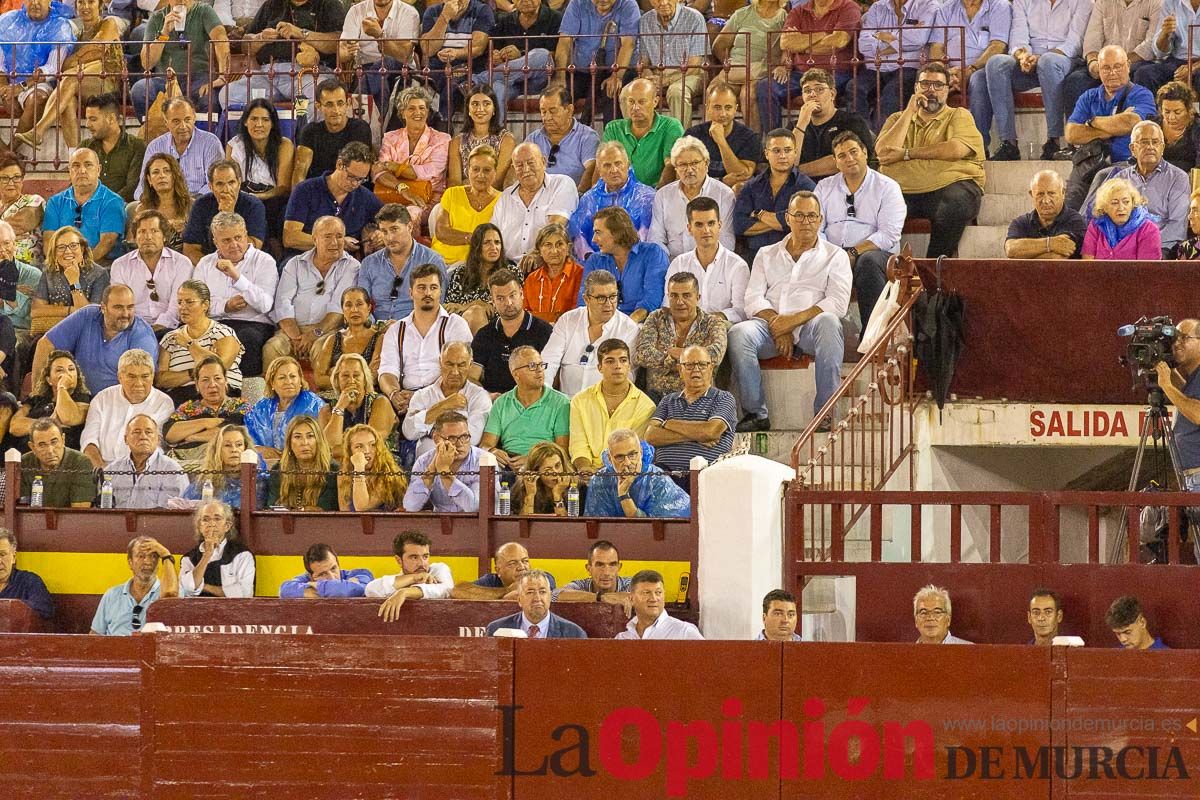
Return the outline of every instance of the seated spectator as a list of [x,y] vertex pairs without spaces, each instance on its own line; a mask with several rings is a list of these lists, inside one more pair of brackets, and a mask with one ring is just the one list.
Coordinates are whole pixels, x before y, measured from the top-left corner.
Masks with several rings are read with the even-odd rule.
[[11,110],[9,116],[21,118],[16,127],[18,132],[30,131],[40,116],[53,88],[53,76],[60,74],[76,37],[70,22],[72,9],[61,4],[56,5],[44,0],[34,0],[8,12],[8,17],[0,21],[0,40],[9,43],[0,57],[4,100]]
[[487,635],[494,636],[499,629],[520,629],[529,639],[548,638],[584,639],[588,636],[577,624],[551,613],[551,580],[549,574],[539,570],[530,570],[515,581],[516,597],[521,612],[495,620],[487,625]]
[[614,638],[621,640],[704,640],[696,625],[672,617],[666,612],[664,583],[662,575],[654,570],[641,570],[633,576],[630,583],[630,596],[633,615],[624,631]]
[[722,223],[721,243],[730,248],[734,246],[732,215],[735,199],[733,191],[719,180],[708,175],[709,154],[701,141],[689,136],[684,136],[676,140],[671,150],[670,160],[679,179],[657,190],[654,198],[650,240],[664,247],[671,259],[695,247],[695,241],[689,230],[686,208],[689,202],[700,197],[707,197],[717,202]]
[[[211,482],[213,490],[213,497],[235,509],[241,509],[242,489],[240,474],[242,455],[245,450],[254,450],[254,443],[244,425],[226,424],[219,428],[214,436],[207,444],[198,470],[193,481],[183,495],[186,500],[203,500],[205,484]],[[259,467],[255,487],[256,491],[255,510],[261,510],[266,504],[268,473],[260,456]]]
[[453,577],[448,566],[442,562],[430,562],[431,539],[418,531],[408,530],[397,534],[393,541],[393,553],[401,571],[396,574],[382,576],[373,580],[366,587],[365,596],[369,598],[386,598],[378,614],[388,622],[395,621],[400,608],[407,599],[447,599],[454,585]]
[[618,338],[632,346],[638,336],[640,326],[617,308],[620,294],[616,279],[610,271],[600,270],[588,273],[582,288],[583,306],[564,313],[555,324],[550,338],[542,352],[547,363],[546,384],[552,386],[557,375],[560,390],[569,397],[600,381],[600,375],[596,368],[596,348],[602,340]]
[[0,220],[10,223],[16,235],[16,260],[40,269],[43,262],[43,243],[42,224],[45,208],[45,200],[40,194],[24,192],[25,166],[16,156],[0,154]]
[[17,542],[15,534],[5,528],[0,528],[0,599],[9,600],[19,600],[45,620],[51,619],[56,611],[54,601],[41,577],[34,572],[18,569],[15,565],[17,553]]
[[244,189],[263,203],[266,209],[268,237],[278,243],[282,241],[283,219],[295,176],[300,174],[294,167],[295,149],[291,139],[282,135],[280,121],[273,104],[264,98],[255,98],[244,108],[237,134],[226,144],[226,158],[240,164],[244,178]]
[[532,314],[540,319],[552,324],[566,312],[577,307],[577,299],[584,269],[571,257],[570,239],[565,226],[558,223],[550,223],[539,230],[532,250],[522,262],[521,268],[530,270],[524,280],[525,304]]
[[[704,16],[692,7],[680,4],[679,0],[664,0],[642,15],[639,22],[638,59],[642,77],[651,81],[660,92],[665,89],[667,107],[673,120],[691,120],[693,97],[701,93],[706,78],[704,64],[710,50]],[[658,106],[656,91],[653,109]],[[630,122],[636,120],[631,111]],[[634,132],[639,139],[645,135]],[[677,135],[683,135],[682,125]]]
[[170,396],[175,405],[200,396],[194,378],[195,366],[206,358],[217,357],[224,367],[227,392],[240,397],[242,381],[240,362],[245,349],[232,328],[210,318],[211,298],[209,288],[203,281],[192,279],[184,282],[177,292],[180,327],[164,336],[161,340],[156,384]]
[[1043,170],[1036,173],[1031,180],[1029,194],[1033,201],[1033,210],[1016,218],[1009,226],[1005,243],[1005,253],[1008,258],[1035,259],[1080,258],[1083,240],[1087,230],[1087,223],[1078,212],[1065,206],[1065,187],[1061,175],[1053,170]]
[[36,334],[44,333],[52,326],[92,303],[99,302],[110,283],[109,271],[93,260],[91,250],[85,238],[76,228],[68,225],[50,234],[48,238],[49,253],[42,273],[33,294],[30,307],[32,332]]
[[[0,304],[0,315],[6,318],[12,324],[16,338],[17,345],[21,353],[28,353],[30,349],[32,320],[31,315],[32,296],[41,280],[41,270],[17,258],[17,239],[12,225],[0,219],[0,261],[11,261],[15,262],[16,285],[13,299],[4,299]],[[0,165],[0,196],[3,192],[3,167]]]
[[[482,600],[512,600],[516,598],[518,580],[530,572],[530,557],[525,547],[515,542],[509,542],[499,546],[493,554],[494,572],[483,575],[473,582],[456,584],[450,596],[455,599]],[[548,575],[548,581],[552,590],[556,588],[556,583],[552,575]]]
[[340,300],[344,292],[354,285],[360,265],[358,260],[349,254],[345,225],[338,216],[324,216],[312,224],[313,247],[289,260],[281,272],[276,288],[271,316],[279,326],[279,331],[267,341],[263,348],[263,362],[268,368],[275,359],[283,356],[310,359],[317,339],[341,326]]
[[[655,448],[654,464],[669,472],[688,472],[693,457],[701,456],[711,463],[732,451],[733,435],[737,425],[736,403],[731,393],[713,387],[712,377],[716,364],[706,348],[693,345],[685,347],[678,364],[682,390],[663,396],[651,418],[644,439]],[[687,483],[680,482],[686,489]]]
[[1059,627],[1064,619],[1059,595],[1051,589],[1043,588],[1036,588],[1031,595],[1027,613],[1027,619],[1033,633],[1033,640],[1029,643],[1043,647],[1048,647],[1052,645],[1053,641],[1059,634]]
[[688,202],[685,213],[690,237],[695,241],[695,248],[675,256],[667,270],[664,306],[670,307],[670,284],[675,275],[689,274],[695,277],[701,310],[734,324],[745,319],[744,302],[745,288],[749,278],[749,269],[744,260],[721,242],[729,223],[723,219],[716,201],[708,197],[700,196]]
[[32,368],[35,374],[42,370],[50,353],[54,350],[66,350],[74,355],[93,391],[97,392],[116,384],[118,362],[125,352],[136,349],[142,350],[153,358],[157,356],[158,346],[153,331],[148,324],[134,316],[133,292],[126,285],[112,284],[104,288],[100,298],[100,305],[86,305],[57,324],[37,343]]
[[60,428],[66,446],[78,450],[80,446],[79,442],[92,394],[72,354],[64,350],[51,350],[42,368],[33,373],[32,391],[10,421],[9,435],[27,438],[35,421],[48,417],[54,419]]
[[256,568],[254,555],[241,541],[234,526],[235,520],[233,509],[224,502],[215,500],[201,503],[192,516],[197,546],[181,558],[179,580],[181,597],[217,597],[248,598],[254,596]]
[[274,464],[280,457],[287,441],[284,431],[295,417],[302,416],[316,418],[325,403],[320,397],[305,387],[302,371],[299,362],[290,356],[283,356],[272,362],[266,371],[264,397],[255,403],[245,415],[245,424],[260,453],[269,464]]
[[457,411],[443,411],[434,422],[432,433],[434,447],[416,458],[411,473],[411,479],[403,500],[404,510],[410,512],[429,510],[439,513],[457,512],[474,513],[479,509],[479,460],[482,450],[471,444],[472,438],[467,418]]
[[[1138,63],[1154,61],[1153,41],[1156,33],[1151,27],[1152,22],[1160,13],[1162,6],[1161,0],[1147,0],[1127,4],[1122,0],[1098,0],[1092,4],[1082,43],[1082,65],[1077,58],[1074,67],[1063,83],[1063,106],[1068,114],[1074,109],[1079,99],[1085,91],[1100,86],[1099,53],[1106,45],[1119,45]],[[1071,150],[1060,151],[1058,159],[1071,156]]]
[[48,508],[89,508],[96,495],[96,486],[93,476],[93,463],[79,451],[66,446],[62,430],[52,418],[41,418],[33,423],[29,437],[30,452],[23,456],[21,462],[21,503],[30,502],[33,481],[40,476],[43,481],[43,494],[42,505]]
[[1200,53],[1190,28],[1194,21],[1195,10],[1188,4],[1176,1],[1162,2],[1162,7],[1154,10],[1147,37],[1153,58],[1138,63],[1135,73],[1135,82],[1152,93],[1171,80],[1190,83],[1199,91],[1198,83],[1200,77],[1193,73],[1192,62]]
[[569,221],[569,231],[576,258],[582,263],[599,248],[593,237],[593,222],[599,211],[616,207],[623,209],[631,219],[639,239],[644,241],[648,239],[653,213],[654,189],[638,181],[635,177],[624,145],[618,142],[604,142],[596,150],[597,183],[581,196],[578,204]]
[[439,202],[446,188],[446,177],[451,136],[428,125],[431,101],[429,94],[422,87],[410,86],[399,93],[396,102],[396,109],[403,122],[402,127],[384,134],[378,160],[372,167],[372,176],[376,187],[396,191],[399,196],[398,201],[407,207],[413,224],[418,230],[427,218],[431,208]]
[[468,257],[470,240],[481,225],[489,224],[500,193],[494,186],[498,158],[495,150],[487,144],[476,146],[467,158],[466,182],[462,185],[448,187],[439,202],[442,212],[431,226],[432,246],[445,260],[448,265],[465,261]]
[[421,50],[440,97],[440,111],[443,119],[448,120],[454,118],[454,103],[459,93],[465,94],[472,76],[486,71],[489,66],[488,38],[495,26],[495,17],[491,6],[478,0],[457,0],[428,6],[423,13],[420,43]]
[[[182,97],[175,97],[165,103],[162,109],[168,131],[147,143],[146,154],[147,160],[158,154],[169,154],[177,161],[190,195],[197,197],[205,191],[209,165],[223,158],[223,150],[220,140],[213,134],[196,127],[196,111],[191,101]],[[144,193],[145,183],[135,193],[135,198],[140,200]]]
[[525,142],[513,149],[512,168],[517,181],[500,193],[490,221],[498,227],[505,243],[505,256],[514,263],[535,249],[535,238],[546,225],[554,223],[566,225],[579,200],[576,185],[567,175],[547,174],[545,158],[535,144]]
[[386,438],[369,425],[357,424],[347,429],[342,440],[341,451],[346,454],[341,463],[341,470],[337,478],[338,510],[359,512],[403,510],[403,500],[408,484],[408,477],[396,463],[386,444]]
[[[809,192],[798,192],[789,203],[787,215],[790,232],[783,241],[757,252],[746,292],[746,312],[750,319],[733,326],[729,333],[728,348],[739,404],[746,414],[737,425],[737,433],[771,429],[759,359],[783,355],[790,358],[801,352],[814,355],[816,393],[813,406],[814,415],[820,411],[841,382],[840,371],[844,347],[841,321],[848,309],[852,276],[846,252],[818,236],[823,216],[817,196]],[[822,427],[830,424],[828,419],[822,421]]]
[[[565,5],[555,54],[556,72],[551,87],[565,86],[565,94],[561,102],[569,108],[580,98],[587,98],[592,122],[600,115],[606,123],[617,115],[617,99],[623,85],[628,83],[633,74],[632,66],[637,41],[641,11],[634,0],[591,1]],[[597,68],[593,76],[593,63]]]
[[332,387],[332,378],[335,366],[341,357],[348,354],[359,355],[365,360],[372,375],[377,373],[381,355],[381,344],[387,325],[383,322],[372,322],[371,299],[366,289],[361,286],[352,286],[343,291],[341,297],[341,318],[343,324],[315,341],[310,351],[314,382],[323,399],[336,400],[336,391]]
[[497,397],[488,418],[479,448],[493,452],[500,466],[515,471],[524,470],[527,452],[536,444],[543,441],[553,441],[566,449],[569,441],[570,400],[563,394],[546,385],[544,377],[546,365],[537,349],[529,346],[515,347],[509,358],[509,367],[515,382],[515,388]]
[[338,52],[339,63],[353,63],[362,70],[354,78],[354,92],[373,96],[379,109],[386,109],[392,90],[391,84],[398,69],[413,63],[415,47],[420,33],[420,13],[408,3],[391,4],[385,9],[376,9],[373,1],[362,0],[347,5]]
[[271,317],[279,276],[275,260],[250,242],[244,221],[236,214],[219,213],[211,223],[216,252],[203,257],[193,270],[192,279],[205,282],[211,292],[209,314],[215,320],[233,329],[244,346],[241,368],[244,377],[257,377],[263,374],[262,352],[266,342],[273,336],[275,329]]
[[950,597],[946,589],[929,584],[918,591],[913,600],[914,619],[919,635],[917,644],[973,644],[968,641],[955,636],[949,632],[951,623],[952,609]]
[[622,606],[628,615],[632,613],[632,608],[630,591],[631,578],[620,576],[622,565],[617,547],[608,540],[598,540],[589,547],[586,568],[589,578],[574,580],[555,591],[552,598],[557,602],[603,602]]
[[777,589],[767,593],[763,600],[763,629],[755,639],[780,642],[802,641],[802,637],[796,633],[798,618],[797,605],[794,596],[785,590]]
[[305,572],[283,583],[280,589],[280,597],[286,599],[347,598],[364,597],[366,585],[374,578],[368,569],[344,570],[340,568],[336,552],[328,544],[318,543],[308,548],[303,557]]
[[[1200,259],[1200,193],[1193,192],[1189,201],[1188,226],[1188,234],[1186,238],[1178,243],[1169,258],[1179,260],[1195,260]],[[17,422],[15,416],[13,422]]]
[[125,204],[122,198],[100,182],[100,162],[95,152],[86,148],[78,148],[70,155],[69,168],[70,186],[47,199],[43,224],[44,246],[49,250],[53,233],[64,227],[73,225],[83,235],[91,249],[91,256],[98,262],[105,262],[121,252],[121,242],[125,227]]
[[939,5],[935,2],[912,2],[894,3],[890,0],[875,0],[863,16],[857,51],[865,64],[857,70],[853,82],[853,108],[860,113],[875,112],[873,121],[876,127],[901,108],[901,97],[911,96],[917,73],[916,65],[925,57]]
[[379,371],[379,388],[387,396],[398,416],[406,413],[414,391],[430,385],[438,379],[440,355],[445,344],[452,341],[469,342],[472,337],[469,327],[462,317],[448,313],[440,304],[442,272],[435,264],[423,264],[412,270],[410,288],[414,309],[410,314],[388,328],[384,336]]
[[185,451],[200,452],[217,434],[219,429],[228,424],[241,426],[250,407],[244,400],[228,396],[227,370],[222,360],[217,355],[210,355],[202,358],[191,370],[191,376],[198,398],[181,403],[163,424],[163,437],[176,452]]
[[178,292],[183,283],[191,278],[193,265],[184,255],[166,246],[169,223],[162,213],[152,208],[138,213],[130,224],[137,247],[115,260],[111,268],[111,282],[130,287],[134,295],[135,313],[158,333],[174,329],[179,323]]
[[653,464],[654,447],[642,442],[634,431],[627,429],[617,429],[608,436],[608,448],[602,455],[603,467],[590,478],[584,516],[627,517],[687,517],[691,514],[690,498],[669,476]]
[[487,280],[492,307],[495,313],[495,320],[479,328],[475,333],[472,345],[475,361],[473,376],[493,397],[511,390],[515,385],[508,363],[509,356],[519,346],[530,346],[540,351],[546,344],[552,333],[551,325],[527,312],[525,308],[525,297],[516,271],[501,268],[491,273]]
[[161,598],[178,597],[179,587],[175,561],[168,548],[149,536],[138,536],[131,540],[127,548],[127,560],[132,576],[129,580],[108,589],[101,598],[91,624],[91,633],[95,635],[116,636],[127,636],[140,631],[146,620],[147,613],[151,605]]
[[470,155],[479,147],[487,145],[495,155],[495,168],[492,181],[493,188],[502,189],[510,167],[513,151],[516,143],[512,133],[503,128],[502,114],[497,114],[497,101],[493,89],[486,82],[487,73],[483,72],[483,81],[478,82],[467,91],[467,109],[460,132],[451,139],[448,156],[448,187],[460,186],[467,182]]
[[[943,4],[938,10],[929,51],[929,60],[946,62],[950,67],[951,91],[966,97],[977,128],[991,125],[991,101],[989,97],[986,68],[990,60],[1007,52],[1013,24],[1013,7],[1011,3],[988,2],[978,5],[972,0],[952,0]],[[1069,112],[1078,96],[1086,86],[1071,95],[1070,81],[1077,73],[1073,71],[1063,83],[1061,107]],[[1090,22],[1084,42],[1085,51],[1092,36],[1092,26]],[[1092,15],[1093,24],[1104,0],[1096,3],[1097,12]],[[1079,65],[1078,59],[1072,59],[1072,65]],[[963,32],[961,36],[956,31],[960,26]],[[1023,10],[1028,13],[1028,4]]]
[[[352,106],[346,90],[337,78],[329,77],[321,80],[315,87],[315,101],[321,113],[321,120],[305,125],[301,130],[295,149],[294,174],[298,177],[295,182],[320,177],[335,170],[338,155],[346,145],[356,142],[372,147],[371,127],[367,120],[352,116]],[[358,43],[360,48],[375,46],[370,42]]]
[[[81,145],[95,151],[101,163],[100,181],[127,202],[132,201],[139,181],[146,148],[144,140],[125,131],[124,114],[116,84],[123,65],[118,61],[116,70],[103,80],[105,92],[90,94],[83,102],[85,124],[91,134]],[[69,140],[72,135],[78,141],[78,114],[72,104],[58,119],[64,138]],[[88,83],[98,81],[98,77],[83,78],[82,86],[86,87]],[[105,45],[103,52],[107,59],[115,49]],[[50,103],[44,121],[55,106]],[[104,42],[104,36],[98,35],[95,39]],[[63,83],[70,76],[64,76]]]
[[[779,35],[787,16],[787,3],[782,0],[759,0],[739,8],[730,16],[713,42],[712,51],[718,63],[727,65],[720,79],[713,81],[706,99],[706,121],[715,122],[713,101],[722,109],[732,108],[727,118],[719,111],[723,118],[719,123],[726,137],[741,129],[735,140],[746,148],[742,153],[749,154],[756,147],[759,154],[751,159],[741,180],[748,178],[761,158],[761,144],[759,135],[753,133],[762,129],[758,116],[757,87],[764,80],[770,80],[771,64],[784,64]],[[717,140],[715,135],[711,142],[706,141],[713,163],[710,167],[710,176],[725,180],[727,171],[730,179],[724,181],[731,186],[738,182],[738,170],[728,170],[740,157],[738,147],[729,142],[728,137],[720,140],[727,145],[721,149],[735,156],[728,164],[723,164],[720,155],[713,150]],[[739,98],[745,114],[746,126],[734,122]],[[709,125],[701,124],[687,130],[688,135],[695,135],[702,129],[707,132]],[[722,174],[713,172],[719,166]]]
[[114,507],[144,509],[167,508],[169,500],[180,497],[188,486],[188,480],[178,462],[164,454],[160,447],[159,422],[146,414],[137,414],[130,418],[125,426],[124,441],[129,453],[110,462],[105,469],[105,474],[112,482]]
[[496,311],[491,303],[489,283],[493,275],[502,270],[511,275],[520,284],[520,274],[510,271],[510,263],[505,259],[502,237],[498,228],[490,223],[483,223],[474,229],[469,240],[468,251],[465,261],[449,270],[444,302],[446,310],[450,313],[460,315],[467,323],[473,334],[487,324]]
[[97,392],[89,405],[87,417],[80,439],[82,451],[96,468],[100,468],[130,454],[125,438],[127,423],[138,415],[146,415],[155,421],[156,429],[173,413],[174,405],[169,396],[153,387],[154,363],[147,351],[132,349],[123,354],[119,360],[117,375],[118,384]]
[[223,158],[210,163],[207,171],[209,191],[197,197],[189,213],[182,235],[184,253],[193,264],[198,263],[202,257],[215,251],[211,226],[212,220],[219,212],[235,212],[245,221],[252,244],[261,249],[268,236],[268,230],[265,206],[257,197],[242,190],[243,182],[242,168],[237,161]]
[[765,140],[768,169],[747,181],[737,196],[734,211],[733,227],[741,248],[738,253],[752,254],[767,246],[775,244],[783,240],[788,230],[785,215],[789,200],[798,191],[812,191],[816,184],[796,167],[797,149],[791,133],[784,128],[775,128],[766,135]]
[[[210,114],[220,113],[218,95],[229,73],[229,47],[228,34],[212,5],[194,0],[161,7],[150,15],[146,23],[140,55],[141,68],[155,73],[153,77],[145,77],[133,84],[130,94],[137,116],[143,120],[159,94],[165,91],[170,80],[181,80],[174,90],[184,92],[197,107]],[[218,63],[210,64],[210,45]]]
[[376,161],[375,154],[370,146],[359,142],[352,142],[339,151],[334,171],[301,182],[295,186],[288,202],[283,225],[283,246],[295,254],[315,248],[315,224],[324,217],[333,216],[341,220],[344,227],[346,249],[352,255],[360,252],[360,240],[363,227],[374,219],[383,204],[363,183],[371,177],[371,167]]
[[926,257],[954,256],[965,227],[978,213],[983,195],[985,146],[968,110],[947,105],[950,77],[945,65],[931,61],[922,67],[918,76],[917,88],[904,110],[889,117],[880,132],[876,145],[882,173],[900,184],[910,217],[920,217],[931,220],[931,232]]
[[579,392],[570,399],[570,427],[569,450],[573,467],[585,480],[602,467],[602,458],[609,436],[616,429],[631,429],[639,436],[645,435],[647,425],[654,410],[654,402],[632,383],[630,377],[633,369],[629,346],[621,339],[609,339],[602,342],[597,349],[597,368],[601,376],[601,381]]
[[321,408],[318,417],[326,438],[330,442],[333,458],[343,459],[342,444],[345,432],[358,425],[366,425],[373,429],[381,440],[386,441],[391,435],[397,424],[397,416],[387,398],[376,390],[370,367],[362,355],[347,353],[340,357],[331,374],[335,399]]
[[134,220],[144,210],[158,210],[167,220],[169,229],[165,233],[165,246],[182,253],[183,243],[182,235],[190,214],[193,198],[189,191],[183,173],[174,157],[164,152],[147,156],[142,167],[142,179],[139,184],[140,198],[126,206],[126,216]]
[[[1085,91],[1068,117],[1064,136],[1070,145],[1081,147],[1094,141],[1107,142],[1109,153],[1108,163],[1117,164],[1130,159],[1130,132],[1139,121],[1152,118],[1156,111],[1153,94],[1143,86],[1130,82],[1128,57],[1124,49],[1111,44],[1099,50],[1098,67],[1101,85]],[[1073,169],[1067,185],[1066,204],[1069,208],[1081,209],[1094,175],[1095,159],[1087,159]]]
[[1122,596],[1113,601],[1106,614],[1105,623],[1113,632],[1124,649],[1139,650],[1154,650],[1169,649],[1162,639],[1154,636],[1149,630],[1147,621],[1137,598],[1132,596]]
[[414,226],[418,224],[405,206],[397,203],[390,203],[382,207],[375,219],[385,243],[384,248],[364,258],[358,274],[357,285],[365,288],[374,307],[372,312],[375,319],[381,321],[402,319],[413,311],[413,303],[410,293],[412,272],[420,265],[433,264],[439,268],[444,284],[446,268],[442,256],[413,238]]
[[527,455],[525,469],[520,475],[513,488],[511,500],[514,513],[525,516],[536,515],[567,516],[566,494],[570,486],[575,483],[575,472],[570,467],[567,452],[556,443],[546,441],[533,446]]
[[607,208],[597,212],[594,218],[594,240],[599,251],[584,263],[584,281],[590,272],[603,270],[613,274],[617,279],[619,289],[618,310],[626,314],[635,322],[642,322],[649,313],[662,305],[662,294],[669,257],[665,248],[654,242],[640,241],[628,213],[622,208]]
[[1197,125],[1196,112],[1197,94],[1188,84],[1173,81],[1159,88],[1156,98],[1158,114],[1165,141],[1162,158],[1185,173],[1189,173],[1197,164],[1197,155],[1200,150],[1200,125]]
[[444,411],[458,411],[466,416],[471,434],[471,444],[478,445],[487,416],[492,406],[492,401],[487,391],[466,377],[472,368],[472,347],[464,342],[448,342],[442,349],[440,360],[440,379],[413,394],[402,426],[402,432],[405,439],[416,443],[416,455],[421,455],[434,447],[431,435],[434,422]]
[[868,164],[873,168],[878,168],[879,164],[875,151],[875,138],[867,121],[859,112],[837,108],[835,82],[830,73],[822,69],[810,69],[801,77],[802,103],[793,131],[799,162],[797,167],[799,171],[814,179],[835,175],[838,171],[834,151],[833,140],[846,131],[857,135],[866,152]]
[[1104,182],[1096,192],[1093,217],[1087,228],[1082,248],[1082,259],[1087,260],[1157,260],[1162,256],[1161,236],[1155,217],[1147,210],[1145,197],[1126,178],[1115,178]]
[[850,260],[862,329],[866,327],[876,303],[887,282],[886,271],[889,257],[899,250],[906,209],[901,187],[894,180],[868,167],[868,151],[862,141],[850,130],[836,135],[833,146],[838,173],[820,181],[815,190],[824,217],[821,232],[823,238],[845,250]]
[[280,507],[296,511],[336,511],[338,506],[337,483],[338,463],[332,460],[330,448],[316,420],[310,415],[295,416],[287,425],[285,444],[278,463],[271,468],[268,488],[267,505],[272,508]]
[[[575,118],[572,98],[569,90],[557,80],[541,93],[539,100],[539,112],[542,125],[529,133],[525,141],[536,146],[545,158],[545,170],[548,174],[568,176],[582,192],[592,187],[595,178],[596,154],[600,139],[594,129]],[[558,39],[560,46],[565,37],[560,35]],[[579,79],[578,86],[586,83]]]

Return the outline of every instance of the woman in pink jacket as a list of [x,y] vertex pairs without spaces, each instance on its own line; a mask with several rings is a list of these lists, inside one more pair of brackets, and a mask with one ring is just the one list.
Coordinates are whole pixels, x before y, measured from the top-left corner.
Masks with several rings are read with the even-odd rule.
[[1094,207],[1094,218],[1090,223],[1083,242],[1082,255],[1083,260],[1162,260],[1161,237],[1156,217],[1146,209],[1145,199],[1127,179],[1117,178],[1106,181],[1097,191]]

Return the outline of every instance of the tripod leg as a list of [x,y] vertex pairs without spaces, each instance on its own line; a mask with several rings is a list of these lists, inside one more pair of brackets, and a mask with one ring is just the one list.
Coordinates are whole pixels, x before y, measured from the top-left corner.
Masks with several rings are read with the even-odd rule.
[[[1147,442],[1154,425],[1155,409],[1151,407],[1146,415],[1141,427],[1139,443],[1136,451],[1127,492],[1132,493],[1138,491],[1138,484]],[[1126,559],[1126,546],[1128,534],[1128,506],[1123,506],[1121,510],[1120,519],[1117,533],[1112,544],[1110,546],[1108,564],[1123,563]]]

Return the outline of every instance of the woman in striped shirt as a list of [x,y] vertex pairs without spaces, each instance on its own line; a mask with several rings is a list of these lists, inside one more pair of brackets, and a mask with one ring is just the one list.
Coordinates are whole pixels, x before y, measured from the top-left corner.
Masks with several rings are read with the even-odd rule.
[[227,393],[232,396],[240,396],[242,379],[240,363],[244,347],[233,330],[225,324],[213,320],[208,316],[211,300],[209,288],[203,281],[189,280],[181,284],[178,294],[179,315],[181,326],[164,337],[161,342],[156,386],[170,396],[176,405],[199,397],[193,378],[193,370],[196,364],[210,356],[217,356],[226,367]]

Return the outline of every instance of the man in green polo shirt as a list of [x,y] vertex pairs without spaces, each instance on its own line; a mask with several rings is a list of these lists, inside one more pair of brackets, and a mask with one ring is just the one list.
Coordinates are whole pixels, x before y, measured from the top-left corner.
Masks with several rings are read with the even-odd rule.
[[[138,80],[129,91],[135,110],[140,119],[144,119],[147,109],[167,84],[166,70],[173,69],[184,93],[192,100],[197,113],[220,113],[219,89],[225,85],[230,53],[227,34],[212,5],[194,0],[176,0],[171,4],[162,6],[149,17],[140,56],[142,68],[155,71],[155,76]],[[209,67],[209,41],[214,43],[213,49],[218,63]],[[184,7],[184,14],[179,13],[179,6]]]
[[545,385],[545,364],[538,350],[530,346],[519,346],[513,350],[509,358],[509,367],[516,384],[514,389],[501,395],[495,400],[488,418],[480,444],[481,448],[494,453],[500,466],[518,471],[524,469],[526,455],[535,444],[552,440],[566,450],[569,440],[570,400],[562,393]]
[[677,178],[670,162],[670,152],[675,141],[683,135],[683,128],[679,120],[656,113],[659,102],[659,93],[656,83],[640,77],[629,84],[622,106],[626,118],[611,121],[604,128],[603,141],[621,141],[629,155],[637,181],[652,187],[661,187]]
[[41,477],[43,485],[42,505],[48,508],[89,508],[96,493],[92,462],[80,452],[65,446],[65,438],[59,424],[50,418],[36,420],[31,429],[29,439],[30,452],[22,456],[20,497],[30,499],[35,478]]

